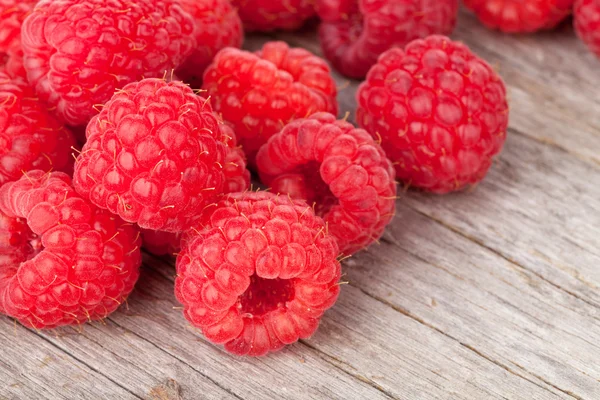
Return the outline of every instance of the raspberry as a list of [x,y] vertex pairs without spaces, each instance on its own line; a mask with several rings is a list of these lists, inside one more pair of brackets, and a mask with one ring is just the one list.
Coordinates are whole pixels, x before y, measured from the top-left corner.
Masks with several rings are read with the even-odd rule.
[[33,8],[37,1],[0,0],[0,60],[4,66],[2,67],[6,73],[12,77],[25,77],[25,71],[23,65],[23,55],[21,43],[21,27],[24,20]]
[[188,86],[178,81],[166,82],[156,77],[129,84],[115,95],[92,120],[87,129],[87,141],[75,163],[74,184],[76,189],[98,207],[107,209],[129,222],[137,223],[141,228],[177,232],[186,229],[200,210],[217,195],[223,192],[225,178],[224,167],[228,146],[230,128],[226,127],[213,111],[207,100],[196,95]]
[[201,328],[206,338],[215,343],[225,344],[225,349],[233,354],[257,356],[280,349],[285,345],[310,336],[314,333],[324,312],[334,304],[339,293],[340,265],[337,259],[338,249],[335,239],[327,234],[323,220],[314,214],[311,207],[302,201],[294,201],[285,196],[251,192],[228,195],[203,218],[204,227],[197,231],[191,231],[181,244],[183,248],[177,258],[177,276],[175,290],[178,299],[184,306],[184,316],[195,326]]
[[238,8],[238,11],[246,29],[250,31],[261,31],[266,32],[276,30],[294,30],[300,28],[304,22],[315,15],[314,0],[286,0],[282,1],[262,0],[232,0],[233,5]]
[[93,106],[103,104],[110,99],[115,90],[141,78],[160,77],[178,65],[189,55],[196,44],[194,38],[194,23],[190,15],[183,11],[177,0],[53,0],[41,0],[23,24],[22,35],[25,68],[30,82],[42,99],[56,109],[56,114],[68,124],[74,126],[86,124],[97,112]]
[[36,99],[34,94],[25,81],[20,78],[12,79],[4,73],[0,72],[0,184],[10,181],[18,180],[22,176],[23,172],[35,169],[41,169],[45,171],[56,170],[71,173],[73,169],[73,160],[71,156],[71,148],[75,143],[72,133],[59,124],[47,111],[45,107]]
[[600,1],[594,0],[576,0],[574,11],[574,23],[576,32],[581,39],[590,49],[594,53],[600,57]]
[[484,25],[492,29],[496,29],[508,33],[528,33],[546,29],[552,29],[570,14],[575,0],[464,0],[464,4],[474,12]]
[[352,78],[363,78],[371,66],[376,63],[379,55],[393,47],[403,47],[412,40],[434,34],[450,34],[455,27],[458,10],[458,0],[398,0],[394,1],[376,0],[317,0],[317,11],[323,22],[320,27],[319,36],[325,56],[340,73]]
[[218,51],[226,47],[241,47],[244,35],[240,18],[235,9],[228,0],[180,0],[182,6],[195,20],[195,38],[197,46],[194,52],[176,71],[178,77],[196,88],[200,87],[203,73]]
[[291,120],[308,116],[316,112],[325,111],[337,114],[336,86],[325,61],[304,49],[298,48],[290,48],[284,42],[268,42],[256,54],[231,48],[220,51],[205,73],[203,87],[211,98],[216,111],[221,113],[224,119],[234,125],[236,133],[250,163],[253,163],[256,152],[268,139]]
[[318,113],[306,119],[295,120],[274,136],[261,148],[257,156],[257,166],[262,182],[272,187],[273,193],[286,193],[295,198],[305,199],[310,203],[314,202],[317,215],[322,216],[327,224],[329,233],[336,239],[341,252],[345,254],[352,254],[376,241],[383,233],[386,226],[392,219],[395,209],[396,184],[394,168],[382,149],[367,132],[345,121],[336,121],[336,116],[325,113]]
[[78,196],[70,184],[70,179],[65,173],[55,172],[50,174],[37,170],[30,172],[18,181],[5,184],[0,190],[0,311],[18,320],[26,326],[37,328],[51,328],[63,325],[72,325],[105,318],[122,304],[134,287],[138,277],[141,261],[139,231],[120,219],[94,207]]
[[494,156],[500,152],[506,137],[508,121],[508,108],[504,83],[495,71],[483,60],[475,55],[463,44],[442,36],[431,36],[425,39],[413,41],[404,49],[392,49],[382,55],[376,65],[371,68],[365,81],[359,88],[357,94],[358,107],[357,118],[360,125],[376,137],[381,137],[382,146],[391,160],[395,162],[397,176],[408,184],[436,193],[444,193],[460,189],[480,181],[485,176]]
[[141,233],[143,248],[150,253],[157,256],[172,255],[180,251],[181,233],[175,233],[142,229]]

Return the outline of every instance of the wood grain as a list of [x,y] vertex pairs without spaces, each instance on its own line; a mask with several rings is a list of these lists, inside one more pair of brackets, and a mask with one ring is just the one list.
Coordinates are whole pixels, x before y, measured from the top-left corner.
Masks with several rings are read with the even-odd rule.
[[[86,325],[81,332],[68,328],[52,332],[33,332],[0,317],[0,399],[275,399],[571,399],[600,399],[600,113],[596,112],[600,104],[600,63],[574,36],[568,24],[551,33],[510,36],[486,30],[469,13],[462,11],[455,36],[496,66],[510,89],[511,118],[508,139],[504,150],[484,182],[471,192],[436,197],[410,190],[401,194],[395,219],[380,243],[344,262],[346,281],[339,302],[327,313],[317,334],[267,358],[239,359],[208,343],[185,321],[173,297],[173,260],[146,256],[142,279],[127,305],[101,324]],[[354,116],[356,84],[336,75],[340,89],[341,116],[348,110]],[[313,30],[276,37],[320,53]],[[248,38],[246,48],[257,49],[274,35]]]

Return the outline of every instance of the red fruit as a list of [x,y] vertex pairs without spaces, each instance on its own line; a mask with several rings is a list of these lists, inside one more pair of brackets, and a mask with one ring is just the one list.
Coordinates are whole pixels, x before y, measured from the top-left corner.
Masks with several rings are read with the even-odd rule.
[[325,56],[340,73],[352,78],[363,78],[371,66],[376,63],[380,54],[393,47],[403,47],[412,40],[434,34],[450,34],[455,27],[458,8],[458,0],[398,0],[394,1],[380,0],[317,0],[317,11],[323,22],[318,33]]
[[18,181],[5,184],[0,190],[0,311],[18,320],[24,325],[38,329],[77,324],[105,318],[122,304],[134,287],[138,277],[141,261],[139,233],[135,227],[93,206],[78,196],[71,186],[69,176],[60,172],[47,173],[38,170],[30,172]]
[[12,79],[4,73],[0,72],[0,185],[6,182],[17,180],[22,177],[24,172],[35,169],[40,169],[46,171],[55,170],[72,173],[73,167],[73,159],[71,155],[71,148],[75,143],[72,133],[59,124],[48,112],[46,106],[40,103],[24,80],[20,78]]
[[294,30],[300,28],[304,23],[308,19],[315,15],[314,0],[286,0],[282,1],[262,0],[232,0],[232,4],[237,8],[246,29],[250,31],[261,31],[266,32],[276,30]]
[[234,125],[237,137],[251,163],[261,145],[291,120],[308,116],[316,112],[325,111],[337,114],[336,86],[325,61],[304,49],[298,48],[290,48],[284,42],[268,42],[256,54],[231,48],[222,50],[205,72],[203,87],[213,102],[215,111],[221,113],[224,119]]
[[180,251],[181,233],[175,233],[142,229],[141,231],[142,243],[143,248],[150,253],[157,256],[172,255]]
[[0,61],[1,69],[11,77],[25,77],[25,71],[23,65],[23,55],[21,43],[21,27],[24,20],[33,8],[37,1],[0,0]]
[[215,343],[224,344],[227,351],[240,355],[260,356],[303,338],[310,337],[315,331],[324,312],[334,304],[339,293],[340,265],[337,260],[338,248],[333,238],[327,234],[323,220],[314,214],[311,207],[302,201],[293,201],[286,196],[251,192],[228,195],[206,214],[202,220],[204,227],[198,231],[190,231],[177,258],[176,296],[184,306],[184,316],[195,326],[201,329],[206,338]]
[[590,49],[594,53],[600,57],[600,1],[596,0],[575,0],[574,17],[574,23],[576,32],[580,38]]
[[359,88],[357,94],[358,107],[357,116],[359,124],[377,138],[381,137],[381,144],[389,158],[395,162],[397,176],[406,183],[436,193],[444,193],[460,189],[478,182],[484,178],[492,162],[492,158],[500,152],[506,137],[508,121],[508,107],[504,83],[488,63],[475,55],[464,45],[442,36],[432,36],[422,40],[417,40],[409,44],[405,50],[393,49],[383,54],[376,65],[371,68],[365,81]]
[[194,22],[190,15],[183,11],[177,0],[138,0],[134,2],[126,0],[41,0],[23,24],[22,35],[25,68],[30,82],[42,100],[54,107],[58,116],[73,126],[86,124],[97,112],[95,108],[109,100],[116,90],[142,78],[160,77],[177,66],[189,55],[196,44],[194,38]]
[[116,94],[103,108],[99,115],[93,118],[87,129],[87,141],[77,159],[74,174],[74,184],[79,193],[100,208],[105,208],[129,222],[136,223],[142,228],[178,232],[187,228],[198,213],[218,195],[223,192],[225,177],[224,171],[231,129],[225,126],[212,109],[208,101],[196,95],[188,86],[178,81],[166,82],[160,79],[152,78],[129,84]]
[[368,246],[382,235],[386,226],[392,219],[395,209],[396,184],[394,168],[382,149],[367,132],[345,121],[336,121],[336,116],[325,113],[318,113],[306,119],[295,120],[274,136],[262,147],[257,156],[257,166],[262,182],[271,187],[273,193],[287,193],[293,198],[305,199],[309,204],[315,203],[316,214],[323,217],[328,227],[328,231],[337,241],[342,254],[352,254]]
[[546,29],[552,29],[570,14],[575,0],[464,0],[464,4],[474,12],[484,25],[492,29],[497,29],[504,32],[511,33],[528,33]]
[[182,7],[193,17],[195,24],[195,40],[197,44],[194,51],[176,71],[178,77],[196,88],[201,87],[202,76],[206,68],[212,61],[217,52],[226,47],[241,47],[244,35],[240,18],[236,10],[231,4],[229,0],[180,0]]

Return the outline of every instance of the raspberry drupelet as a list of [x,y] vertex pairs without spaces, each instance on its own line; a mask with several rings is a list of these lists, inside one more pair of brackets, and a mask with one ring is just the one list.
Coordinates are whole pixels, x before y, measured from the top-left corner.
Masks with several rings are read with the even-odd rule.
[[195,326],[201,329],[205,337],[213,343],[224,344],[227,351],[239,355],[260,356],[312,335],[316,330],[323,313],[334,304],[339,293],[340,265],[337,259],[338,248],[334,238],[327,234],[325,224],[305,202],[292,200],[286,196],[279,196],[269,193],[248,192],[228,195],[206,214],[201,228],[190,231],[177,258],[176,296],[183,305],[185,317]]
[[314,0],[286,0],[282,1],[264,0],[232,0],[233,5],[237,8],[245,28],[249,31],[259,31],[266,32],[276,30],[294,30],[299,28],[309,19],[315,15]]
[[485,26],[508,33],[529,33],[541,30],[552,29],[568,16],[572,11],[574,0],[464,0],[465,6],[473,11]]
[[458,0],[398,0],[394,1],[380,0],[317,0],[317,12],[322,21],[319,31],[319,37],[323,51],[326,57],[341,74],[353,78],[363,78],[371,66],[376,63],[379,55],[393,47],[403,47],[412,40],[434,34],[450,34],[455,27],[458,10]]
[[7,0],[0,0],[0,68],[6,73],[12,77],[26,77],[23,65],[23,55],[21,43],[21,27],[24,20],[31,11],[37,1]]
[[366,80],[357,91],[357,119],[360,125],[377,138],[381,137],[381,143],[388,157],[395,162],[397,177],[405,183],[431,192],[442,193],[458,190],[477,183],[483,179],[491,165],[493,157],[500,152],[505,142],[508,122],[508,108],[505,85],[499,75],[482,59],[473,54],[467,46],[443,36],[432,36],[425,39],[413,41],[404,50],[392,49],[382,55],[377,63],[369,72]]
[[75,145],[75,140],[71,132],[61,125],[55,119],[47,110],[47,106],[41,103],[27,84],[22,78],[10,78],[7,74],[0,72],[0,185],[7,182],[17,180],[23,176],[23,172],[36,169],[47,171],[56,170],[71,174],[73,170],[73,159],[71,155],[71,147]]
[[600,57],[600,1],[596,0],[576,0],[574,11],[574,25],[578,36],[589,48],[593,53]]
[[336,86],[326,62],[308,51],[300,48],[291,48],[283,42],[268,42],[256,53],[230,48],[225,49],[218,53],[213,62],[205,72],[203,86],[211,100],[216,111],[222,114],[223,118],[234,125],[237,138],[248,158],[248,162],[253,165],[255,155],[261,145],[293,119],[306,117],[316,112],[323,111],[337,114]]
[[316,214],[323,217],[329,232],[337,241],[342,254],[350,255],[368,246],[380,238],[387,224],[392,220],[395,210],[396,185],[394,168],[382,149],[365,130],[357,129],[348,122],[336,119],[333,114],[319,113],[307,118],[293,121],[273,137],[262,147],[257,156],[257,166],[262,182],[271,187],[272,192],[289,194],[293,198],[303,199],[314,206]]
[[69,125],[85,125],[97,112],[95,108],[109,100],[116,90],[142,78],[160,77],[180,64],[196,46],[194,35],[194,22],[191,16],[184,11],[177,0],[42,0],[37,5],[22,26],[22,42],[24,54],[24,64],[29,81],[43,101],[54,107],[57,115]]
[[226,179],[225,168],[230,138],[227,134],[231,131],[212,110],[209,101],[196,95],[192,89],[178,81],[166,82],[160,79],[152,78],[129,84],[119,91],[113,97],[91,121],[87,129],[87,141],[78,157],[75,165],[74,184],[77,191],[96,205],[118,215],[126,221],[138,224],[141,228],[174,232],[185,230],[205,205],[211,203],[213,198],[223,192]]
[[201,87],[203,73],[218,51],[226,47],[241,47],[244,34],[240,18],[236,10],[228,0],[180,0],[182,7],[193,17],[195,24],[195,36],[196,46],[193,52],[182,65],[177,68],[176,73],[179,78],[195,88]]
[[23,325],[37,329],[79,324],[105,318],[122,304],[133,289],[138,278],[141,261],[139,231],[133,226],[110,214],[95,207],[79,197],[72,187],[68,175],[59,172],[47,173],[37,170],[28,173],[18,181],[5,184],[0,190],[0,311],[20,321]]

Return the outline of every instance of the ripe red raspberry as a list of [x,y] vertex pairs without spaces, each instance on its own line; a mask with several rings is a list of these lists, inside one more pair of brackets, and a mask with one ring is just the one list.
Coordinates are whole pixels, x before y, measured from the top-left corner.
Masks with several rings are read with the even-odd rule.
[[46,171],[55,170],[72,173],[73,167],[73,160],[71,156],[71,147],[76,144],[72,133],[59,124],[48,112],[45,106],[36,99],[34,94],[25,81],[20,78],[12,79],[4,73],[0,72],[0,185],[6,182],[17,180],[23,176],[23,172],[35,169],[40,169]]
[[375,137],[381,137],[382,146],[391,160],[395,162],[397,176],[406,183],[432,192],[443,193],[461,189],[483,179],[491,165],[492,159],[501,149],[505,140],[508,121],[508,108],[504,83],[495,71],[483,60],[475,55],[463,44],[442,36],[431,36],[423,40],[417,40],[409,44],[405,50],[393,49],[383,54],[376,65],[369,71],[366,81],[359,88],[357,94],[358,107],[357,114],[358,123]]
[[190,15],[183,11],[177,0],[53,0],[41,0],[23,24],[22,35],[25,68],[30,82],[42,100],[56,108],[56,113],[70,125],[84,125],[97,113],[93,106],[103,104],[110,99],[115,90],[141,78],[160,77],[178,65],[189,55],[196,44],[194,38],[194,22]]
[[396,186],[394,168],[382,149],[367,132],[345,121],[336,121],[334,114],[318,113],[306,119],[295,120],[274,136],[261,148],[257,156],[257,166],[262,182],[270,186],[273,193],[286,193],[294,198],[306,200],[310,204],[315,203],[316,214],[323,217],[328,226],[329,232],[337,241],[342,254],[352,254],[366,247],[381,237],[386,226],[392,220],[395,209]]
[[105,318],[122,304],[133,289],[139,275],[139,267],[141,263],[139,232],[134,226],[93,206],[80,198],[70,184],[70,178],[65,174],[57,172],[48,174],[38,170],[29,173],[18,181],[5,184],[0,190],[0,311],[18,320],[26,326],[37,328],[51,328]]
[[195,88],[201,87],[202,76],[206,68],[212,61],[217,52],[226,47],[241,47],[244,35],[240,18],[236,10],[231,4],[229,0],[179,0],[183,8],[195,19],[195,38],[197,45],[194,51],[176,71],[177,76]]
[[177,232],[185,229],[200,210],[217,195],[222,193],[225,179],[224,170],[230,131],[212,110],[208,101],[196,95],[188,86],[178,81],[166,82],[156,77],[129,84],[115,95],[91,121],[87,130],[87,141],[75,163],[74,184],[79,193],[101,208],[106,208],[129,222],[137,223],[141,228]]
[[233,124],[239,141],[251,164],[259,147],[291,120],[308,116],[316,112],[325,111],[337,114],[336,87],[329,68],[324,60],[301,48],[290,48],[283,42],[268,42],[256,54],[231,48],[225,49],[218,53],[213,62],[205,72],[203,87],[211,98],[216,111],[221,113],[224,119]]
[[458,9],[458,0],[398,0],[394,1],[380,0],[317,0],[317,12],[323,21],[319,31],[319,37],[325,56],[340,73],[352,78],[363,78],[371,66],[376,63],[379,55],[393,47],[403,47],[412,40],[434,34],[450,34],[455,27]]
[[24,20],[33,8],[37,1],[0,0],[0,61],[1,69],[11,77],[25,77],[26,75],[23,65],[23,55],[21,43],[21,27]]
[[252,192],[227,195],[203,220],[203,229],[191,231],[182,243],[183,248],[177,258],[177,277],[175,287],[177,298],[184,306],[184,316],[195,326],[201,328],[206,338],[215,343],[224,344],[227,351],[235,354],[257,356],[280,349],[285,345],[310,336],[314,333],[324,312],[334,304],[339,293],[340,265],[337,259],[338,248],[334,238],[327,234],[323,220],[314,214],[311,207],[302,201],[292,201],[286,196]]
[[528,33],[546,29],[552,29],[570,14],[572,9],[574,0],[464,0],[464,4],[474,12],[484,25],[492,29],[497,29],[504,32],[511,33]]
[[590,49],[594,53],[600,57],[600,1],[596,0],[576,0],[574,11],[574,23],[576,32],[580,38]]
[[251,31],[261,31],[266,32],[276,30],[294,30],[300,28],[304,22],[315,15],[314,0],[286,0],[282,1],[262,0],[232,0],[233,5],[237,8],[246,30]]

